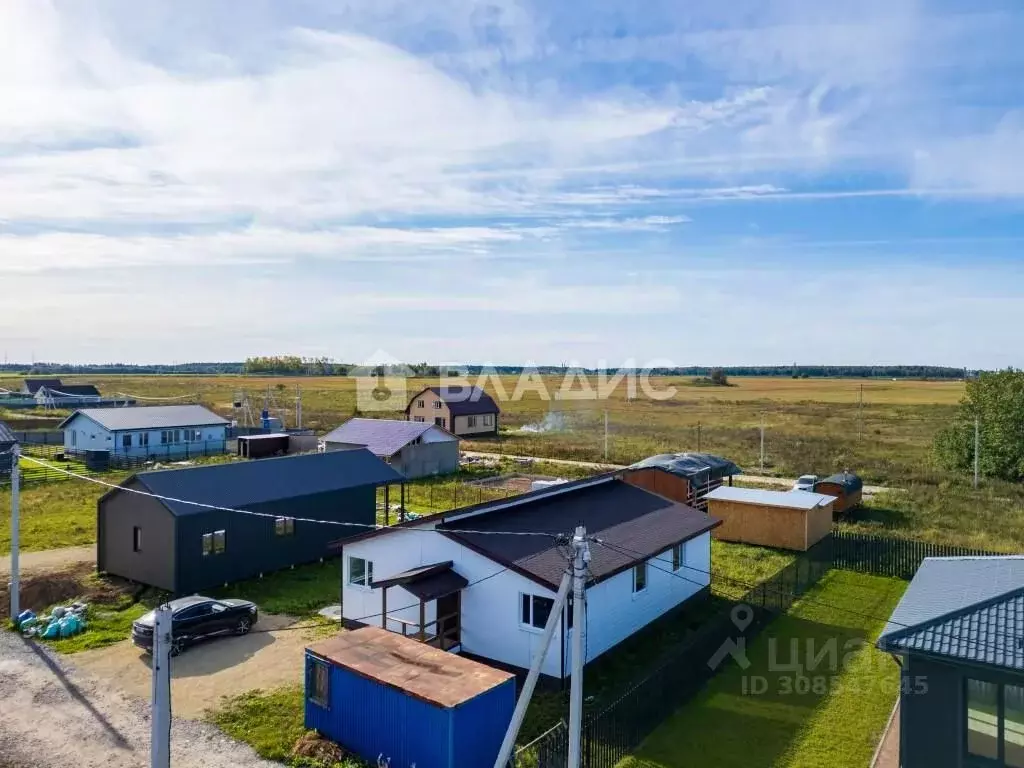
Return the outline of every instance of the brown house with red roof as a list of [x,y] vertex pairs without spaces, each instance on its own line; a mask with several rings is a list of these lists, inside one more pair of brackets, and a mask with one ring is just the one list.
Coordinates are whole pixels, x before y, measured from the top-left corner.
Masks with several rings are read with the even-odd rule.
[[450,386],[426,387],[412,397],[405,411],[407,419],[411,421],[435,424],[460,437],[483,437],[496,435],[498,431],[500,409],[492,397],[478,387]]

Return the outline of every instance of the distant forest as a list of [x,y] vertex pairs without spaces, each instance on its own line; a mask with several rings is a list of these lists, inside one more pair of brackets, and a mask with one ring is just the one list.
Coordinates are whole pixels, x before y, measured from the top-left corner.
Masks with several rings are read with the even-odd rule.
[[[77,365],[55,363],[19,364],[0,364],[0,372],[12,375],[146,375],[151,374],[313,376],[348,375],[350,369],[360,373],[365,369],[323,358],[303,358],[295,356],[255,357],[242,362],[187,363],[174,365],[133,365],[116,363]],[[862,366],[783,365],[779,366],[699,366],[651,369],[651,374],[708,377],[713,370],[720,370],[729,377],[762,376],[801,378],[897,378],[920,379],[961,379],[973,376],[976,372],[961,368],[916,365]],[[440,376],[443,368],[425,363],[378,367],[373,373],[418,376]],[[454,375],[478,375],[485,369],[482,365],[450,367]],[[525,369],[521,366],[494,366],[487,369],[506,375],[517,375]],[[541,366],[536,370],[543,374],[562,374],[568,370],[567,366]],[[578,369],[584,373],[597,374],[597,369]]]

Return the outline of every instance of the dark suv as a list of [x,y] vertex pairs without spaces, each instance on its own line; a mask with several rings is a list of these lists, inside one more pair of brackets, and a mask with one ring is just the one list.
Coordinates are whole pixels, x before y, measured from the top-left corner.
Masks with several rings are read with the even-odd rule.
[[[172,655],[177,655],[189,645],[199,640],[220,635],[246,635],[258,619],[257,605],[245,600],[235,599],[216,600],[204,597],[194,596],[171,601],[169,605],[172,611]],[[133,644],[147,651],[152,651],[155,619],[155,612],[151,611],[133,623],[131,637]]]

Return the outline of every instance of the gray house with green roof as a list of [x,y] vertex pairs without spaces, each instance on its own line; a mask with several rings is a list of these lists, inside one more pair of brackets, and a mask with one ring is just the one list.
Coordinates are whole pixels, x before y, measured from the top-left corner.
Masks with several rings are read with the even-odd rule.
[[1024,767],[1024,556],[926,558],[878,639],[877,647],[892,654],[900,665],[900,763],[903,768],[971,767]]

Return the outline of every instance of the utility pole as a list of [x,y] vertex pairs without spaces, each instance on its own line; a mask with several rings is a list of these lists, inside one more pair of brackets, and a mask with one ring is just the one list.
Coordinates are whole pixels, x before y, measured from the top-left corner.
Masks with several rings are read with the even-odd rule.
[[604,459],[607,463],[609,456],[609,415],[608,410],[604,410]]
[[976,416],[974,428],[974,468],[973,486],[976,490],[979,485],[980,463],[980,418]]
[[760,430],[760,472],[763,476],[765,469],[765,422],[763,414],[762,416]]
[[302,393],[300,385],[296,384],[296,429],[302,429]]
[[858,418],[859,423],[858,428],[859,434],[858,439],[863,441],[863,429],[864,425],[863,416],[863,405],[864,385],[861,381],[859,389]]
[[702,427],[701,422],[698,421],[697,426],[697,452],[700,453],[702,445]]
[[20,613],[20,577],[19,566],[20,544],[20,446],[16,443],[11,450],[11,515],[10,590],[10,618],[15,621]]
[[568,768],[580,768],[582,739],[583,703],[584,638],[586,631],[585,599],[586,572],[590,557],[584,526],[578,526],[573,541],[574,562],[573,567],[573,632],[571,648],[572,671],[571,676]]
[[563,615],[568,595],[574,584],[573,574],[567,569],[564,574],[535,656],[517,703],[510,725],[507,731],[494,768],[509,768],[512,754],[520,728],[528,708],[557,626]]
[[170,768],[170,733],[171,721],[170,698],[170,656],[172,641],[172,613],[168,604],[162,604],[155,610],[152,662],[151,758],[151,768]]

